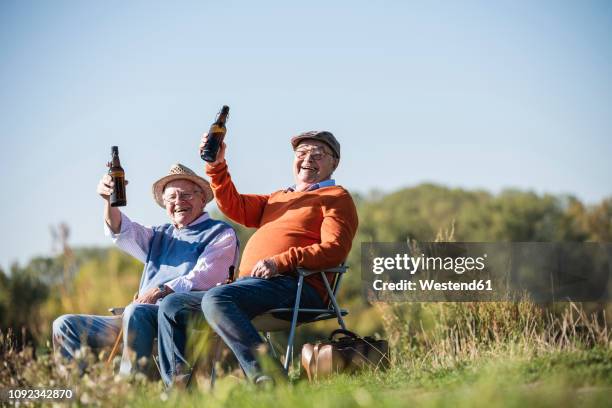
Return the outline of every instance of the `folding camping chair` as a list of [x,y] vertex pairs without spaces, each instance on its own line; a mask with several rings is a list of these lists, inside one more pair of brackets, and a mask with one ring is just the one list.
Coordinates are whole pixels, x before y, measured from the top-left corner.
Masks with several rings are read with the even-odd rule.
[[[265,340],[269,345],[274,356],[278,357],[271,342],[270,332],[283,331],[289,330],[289,335],[283,367],[286,373],[293,355],[293,345],[297,326],[304,324],[335,318],[342,329],[347,329],[342,317],[347,315],[348,311],[339,307],[336,299],[343,275],[349,267],[343,263],[338,267],[314,271],[301,268],[297,268],[298,282],[294,307],[290,308],[279,308],[270,310],[263,314],[255,317],[252,322],[257,330],[264,333]],[[320,274],[326,288],[328,299],[326,308],[300,308],[300,300],[304,283],[304,278],[316,274]],[[222,342],[219,341],[212,366],[211,381],[211,388],[214,384],[216,375],[215,368]],[[334,277],[331,286],[325,273],[333,273]]]

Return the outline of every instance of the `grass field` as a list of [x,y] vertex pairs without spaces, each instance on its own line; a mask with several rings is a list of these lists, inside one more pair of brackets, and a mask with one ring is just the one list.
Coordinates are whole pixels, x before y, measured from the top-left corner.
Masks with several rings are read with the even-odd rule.
[[385,329],[384,336],[390,339],[392,350],[392,368],[385,372],[363,372],[358,375],[340,375],[312,384],[300,378],[296,369],[289,383],[279,381],[274,389],[260,390],[232,375],[221,376],[212,392],[205,377],[198,377],[192,390],[166,392],[160,382],[151,382],[140,374],[124,380],[90,354],[83,358],[91,361],[87,373],[81,377],[75,369],[67,379],[59,374],[50,355],[40,350],[36,358],[31,348],[16,349],[4,334],[0,343],[0,354],[2,358],[1,387],[71,387],[77,396],[74,405],[120,406],[144,406],[311,407],[386,407],[421,406],[428,407],[485,406],[522,407],[609,406],[612,402],[612,347],[605,317],[600,314],[587,315],[582,306],[572,304],[550,305],[546,308],[527,302],[514,303],[428,304],[382,304],[370,309],[371,315],[382,319]]

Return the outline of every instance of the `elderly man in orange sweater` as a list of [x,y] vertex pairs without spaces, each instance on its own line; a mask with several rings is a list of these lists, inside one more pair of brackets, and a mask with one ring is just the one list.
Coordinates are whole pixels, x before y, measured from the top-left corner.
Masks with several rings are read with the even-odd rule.
[[[206,170],[211,179],[211,185],[220,210],[229,218],[245,226],[257,228],[244,249],[239,270],[240,279],[230,285],[216,287],[208,291],[202,301],[202,308],[207,321],[233,352],[249,379],[258,384],[270,379],[262,371],[253,352],[263,341],[251,321],[254,317],[274,308],[290,307],[294,305],[297,286],[296,267],[318,270],[336,266],[347,258],[358,223],[356,208],[350,194],[330,177],[340,161],[340,145],[332,133],[325,131],[309,131],[293,137],[290,141],[294,151],[293,174],[296,185],[265,195],[239,194],[231,179],[225,159],[226,144],[222,144],[216,161],[207,165]],[[319,275],[306,278],[300,303],[302,307],[315,308],[323,307],[327,292]],[[205,134],[200,145],[201,150],[208,138]]]

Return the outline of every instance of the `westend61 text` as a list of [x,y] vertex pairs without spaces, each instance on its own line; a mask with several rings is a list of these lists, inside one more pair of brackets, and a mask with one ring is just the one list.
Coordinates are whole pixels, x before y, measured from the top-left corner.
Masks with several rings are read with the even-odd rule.
[[417,282],[406,280],[402,280],[398,282],[385,282],[381,280],[375,280],[373,283],[374,290],[379,291],[413,291],[417,290],[428,291],[493,291],[492,287],[491,280],[473,280],[469,282],[454,282],[450,281],[444,282],[438,282],[434,280],[418,280],[418,287]]

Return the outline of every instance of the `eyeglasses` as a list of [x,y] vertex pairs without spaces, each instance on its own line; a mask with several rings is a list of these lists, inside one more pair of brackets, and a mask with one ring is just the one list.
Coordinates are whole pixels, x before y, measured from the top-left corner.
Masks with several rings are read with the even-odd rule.
[[322,159],[325,155],[329,155],[331,156],[332,155],[324,150],[318,149],[299,149],[294,151],[295,157],[298,159],[305,159],[310,153],[310,157],[315,161],[318,161]]
[[201,193],[201,191],[195,191],[192,193],[181,193],[183,192],[176,194],[176,193],[168,195],[163,197],[164,202],[168,203],[172,203],[177,201],[188,201],[192,200],[196,193]]

